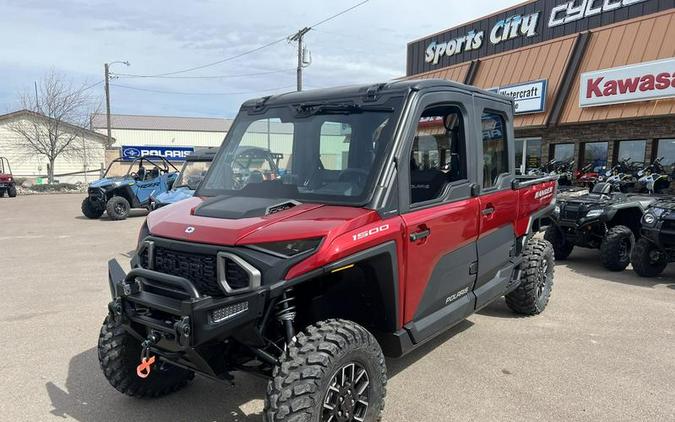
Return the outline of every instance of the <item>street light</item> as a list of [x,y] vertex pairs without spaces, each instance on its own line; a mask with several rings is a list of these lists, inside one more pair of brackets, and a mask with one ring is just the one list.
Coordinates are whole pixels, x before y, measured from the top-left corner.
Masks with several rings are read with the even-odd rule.
[[116,64],[123,64],[130,67],[130,63],[127,61],[115,61],[104,64],[105,76],[105,85],[106,107],[107,129],[107,147],[110,147],[112,143],[111,130],[111,117],[110,104],[109,81],[110,77],[109,73],[109,69],[111,65]]

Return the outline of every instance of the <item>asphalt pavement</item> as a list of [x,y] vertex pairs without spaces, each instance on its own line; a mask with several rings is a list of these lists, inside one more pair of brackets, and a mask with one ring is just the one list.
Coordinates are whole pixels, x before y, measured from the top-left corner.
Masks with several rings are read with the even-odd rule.
[[[575,250],[568,261],[557,264],[552,298],[546,311],[537,317],[516,317],[500,300],[404,358],[387,360],[389,379],[384,421],[674,421],[675,415],[675,263],[658,278],[639,279],[630,268],[617,274],[602,269],[597,251]],[[237,375],[235,387],[197,377],[186,390],[157,400],[138,400],[121,395],[108,384],[99,368],[95,349],[100,325],[106,314],[110,294],[106,279],[107,259],[116,258],[127,264],[146,212],[137,211],[127,221],[88,220],[79,213],[83,195],[68,194],[0,198],[0,421],[74,420],[83,422],[120,421],[260,421],[266,381],[247,375]]]

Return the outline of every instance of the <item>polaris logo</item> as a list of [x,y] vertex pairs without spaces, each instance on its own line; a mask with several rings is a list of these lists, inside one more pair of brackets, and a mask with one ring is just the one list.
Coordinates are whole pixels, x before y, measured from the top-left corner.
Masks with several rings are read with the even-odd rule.
[[140,156],[141,155],[141,151],[139,149],[135,148],[129,148],[124,151],[124,156],[130,158],[134,159]]
[[446,298],[445,302],[445,306],[446,305],[450,303],[467,294],[469,289],[468,287],[465,288],[453,294]]
[[124,159],[133,160],[143,156],[151,156],[162,157],[168,160],[182,161],[194,151],[194,147],[170,146],[121,146],[121,154]]
[[196,229],[192,226],[188,226],[185,230],[186,235],[187,234],[190,234],[194,232],[195,230]]

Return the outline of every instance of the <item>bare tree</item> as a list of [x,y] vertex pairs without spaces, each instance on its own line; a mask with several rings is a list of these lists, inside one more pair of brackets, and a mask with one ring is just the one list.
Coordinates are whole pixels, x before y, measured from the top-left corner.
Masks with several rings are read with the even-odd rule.
[[90,116],[100,108],[100,101],[92,94],[91,85],[85,85],[75,86],[63,76],[52,70],[38,83],[37,92],[28,91],[19,95],[19,101],[22,108],[31,112],[24,118],[18,119],[9,125],[9,129],[17,135],[17,145],[29,154],[43,156],[49,163],[47,171],[49,184],[54,182],[55,166],[56,159],[60,157],[86,159],[86,151],[85,128],[90,127]]

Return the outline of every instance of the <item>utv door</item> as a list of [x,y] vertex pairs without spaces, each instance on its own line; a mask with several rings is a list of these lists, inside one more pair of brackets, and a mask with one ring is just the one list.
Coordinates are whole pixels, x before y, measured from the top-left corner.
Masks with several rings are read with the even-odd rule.
[[476,308],[479,309],[504,293],[511,279],[514,266],[511,260],[515,252],[515,237],[514,224],[517,213],[517,192],[512,189],[514,164],[511,151],[514,147],[512,122],[508,119],[510,106],[507,102],[501,106],[493,100],[487,101],[477,96],[476,101],[477,133],[481,134],[479,145],[482,164],[479,169],[479,178],[481,186],[481,194],[479,195],[480,221],[479,235],[477,243],[477,253],[479,258],[477,279],[474,290],[477,299]]
[[449,91],[443,94],[433,93],[422,97],[413,126],[406,133],[407,142],[400,161],[400,188],[399,193],[402,218],[406,228],[404,250],[406,254],[404,319],[416,343],[462,320],[473,311],[475,299],[471,290],[475,280],[476,242],[478,231],[478,199],[472,196],[471,180],[475,178],[468,170],[471,157],[475,157],[475,143],[467,140],[467,130],[472,122],[468,118],[472,100],[470,95]]

